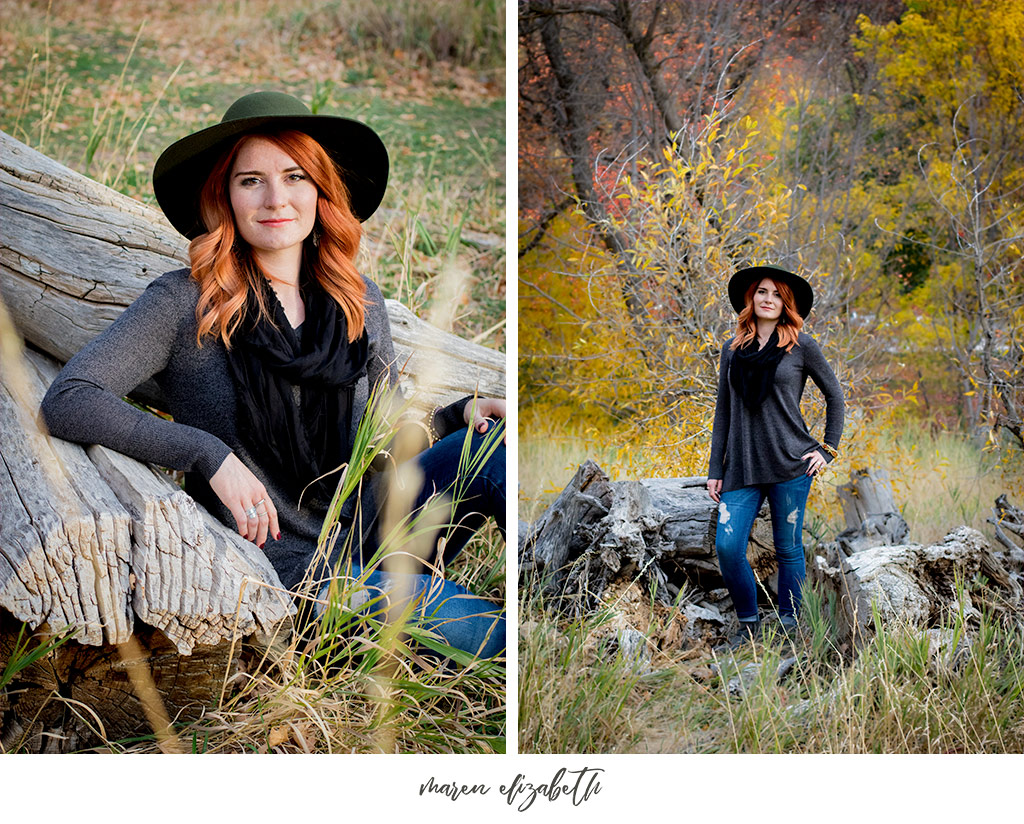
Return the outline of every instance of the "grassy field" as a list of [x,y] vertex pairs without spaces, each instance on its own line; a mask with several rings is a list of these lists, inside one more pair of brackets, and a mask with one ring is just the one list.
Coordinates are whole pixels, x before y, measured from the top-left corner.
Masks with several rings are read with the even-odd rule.
[[[153,204],[150,174],[155,159],[170,142],[218,121],[231,101],[250,91],[273,88],[297,95],[315,111],[363,119],[381,134],[392,158],[391,182],[382,207],[366,225],[359,265],[389,295],[429,317],[446,276],[467,284],[454,309],[453,332],[499,350],[505,348],[505,103],[504,4],[496,0],[431,2],[337,0],[330,2],[101,0],[97,2],[0,0],[0,128],[36,149],[143,202]],[[445,661],[429,654],[430,637],[397,635],[381,618],[345,611],[343,590],[332,606],[331,630],[317,638],[276,644],[269,655],[248,651],[249,672],[199,724],[176,728],[177,747],[199,752],[500,752],[505,749],[505,661],[478,662],[457,654]],[[496,528],[480,533],[445,574],[483,596],[504,602],[505,543]],[[105,749],[120,752],[154,752],[161,744],[152,736],[140,741],[110,741]]]
[[[525,595],[520,610],[519,740],[521,752],[644,753],[1021,752],[1024,748],[1024,671],[1019,654],[1024,635],[1020,623],[988,612],[979,624],[952,614],[933,640],[903,628],[882,628],[856,656],[836,636],[833,606],[812,590],[804,598],[805,643],[796,664],[780,679],[778,666],[790,654],[770,631],[767,643],[732,654],[699,646],[658,657],[646,673],[606,647],[611,610],[569,622],[547,611],[540,597]],[[1022,478],[1014,457],[984,452],[959,434],[911,427],[882,435],[878,467],[888,470],[914,542],[936,541],[963,522],[994,538],[989,518],[996,495],[1006,491],[1019,506]],[[544,418],[525,412],[521,420],[519,518],[530,522],[540,515],[584,459],[591,456],[614,480],[663,475],[656,464],[629,465],[609,439],[587,431],[545,431]],[[832,537],[845,526],[830,511],[813,511],[813,501],[807,512],[805,545]],[[827,487],[844,482],[849,466],[830,470],[823,479]]]
[[102,0],[95,2],[0,0],[4,29],[0,47],[0,129],[52,157],[131,196],[152,204],[151,169],[159,153],[174,140],[218,121],[231,102],[249,91],[270,88],[296,94],[316,111],[360,118],[381,133],[392,159],[391,183],[380,212],[367,223],[361,266],[385,291],[420,313],[430,308],[438,275],[448,265],[467,274],[470,287],[454,322],[457,333],[502,350],[505,338],[505,180],[504,3],[456,0],[440,3],[378,3],[251,0],[165,3],[154,0]]

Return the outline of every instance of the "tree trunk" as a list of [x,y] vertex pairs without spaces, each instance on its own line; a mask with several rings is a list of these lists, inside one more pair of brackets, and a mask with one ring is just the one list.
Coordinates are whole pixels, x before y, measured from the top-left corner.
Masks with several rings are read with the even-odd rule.
[[851,470],[849,483],[838,487],[838,492],[847,527],[836,539],[846,556],[873,546],[901,544],[909,536],[909,529],[895,502],[891,486],[884,471],[868,469]]

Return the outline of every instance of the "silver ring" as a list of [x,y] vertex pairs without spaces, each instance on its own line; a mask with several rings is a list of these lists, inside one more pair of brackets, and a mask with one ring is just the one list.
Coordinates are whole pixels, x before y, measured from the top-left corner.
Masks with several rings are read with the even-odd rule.
[[256,506],[252,506],[244,511],[246,515],[248,519],[258,519],[258,513],[255,507]]

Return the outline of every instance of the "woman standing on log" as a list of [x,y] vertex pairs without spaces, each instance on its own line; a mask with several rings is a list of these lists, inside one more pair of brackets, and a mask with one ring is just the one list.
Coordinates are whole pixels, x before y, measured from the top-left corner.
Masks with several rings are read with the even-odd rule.
[[[153,181],[158,202],[173,226],[190,239],[190,267],[158,277],[112,326],[70,360],[44,397],[42,412],[52,434],[72,441],[101,444],[138,459],[186,472],[186,490],[220,519],[263,548],[287,589],[302,585],[323,600],[340,557],[317,558],[318,539],[341,467],[351,456],[354,436],[373,389],[396,387],[397,371],[384,299],[376,284],[359,274],[354,263],[362,231],[360,223],[376,210],[385,192],[390,162],[378,134],[362,123],[342,117],[314,115],[296,98],[277,92],[257,92],[235,101],[219,124],[176,141],[157,160]],[[493,425],[504,427],[504,400],[466,398],[433,413],[424,429],[433,443],[415,458],[425,480],[412,508],[416,512],[433,494],[459,492],[447,536],[439,529],[428,565],[450,562],[489,515],[505,528],[505,446],[483,435]],[[410,592],[425,623],[449,645],[489,658],[504,651],[504,615],[493,603],[471,595],[462,587],[423,572],[396,580],[375,565],[365,579],[367,588]],[[381,493],[369,484],[342,509],[340,548],[350,532],[353,574],[358,576],[379,549],[376,523]],[[152,376],[162,391],[173,423],[124,403],[121,397]],[[466,439],[486,463],[471,477],[457,477]]]
[[[801,331],[813,303],[813,291],[805,279],[776,267],[760,266],[740,270],[731,278],[728,289],[730,301],[739,315],[736,332],[722,350],[707,486],[710,497],[720,505],[715,544],[720,568],[740,620],[739,633],[730,640],[734,648],[760,636],[756,581],[745,553],[754,521],[766,497],[769,501],[778,570],[779,618],[785,631],[796,628],[805,568],[802,527],[806,501],[814,475],[836,456],[843,428],[844,404],[840,385],[813,338]],[[826,401],[826,423],[823,443],[818,443],[810,434],[800,412],[800,401],[808,376],[821,389]]]

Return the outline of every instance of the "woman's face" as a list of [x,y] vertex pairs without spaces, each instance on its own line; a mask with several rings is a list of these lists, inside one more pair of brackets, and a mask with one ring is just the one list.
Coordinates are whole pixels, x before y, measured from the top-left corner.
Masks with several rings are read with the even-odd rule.
[[772,279],[765,278],[758,285],[753,298],[754,313],[756,318],[771,321],[778,321],[781,315],[783,306],[782,299]]
[[247,140],[239,151],[230,173],[229,188],[230,202],[239,233],[256,253],[274,253],[301,247],[304,240],[312,232],[316,216],[318,190],[306,173],[288,154],[264,138],[254,137]]

